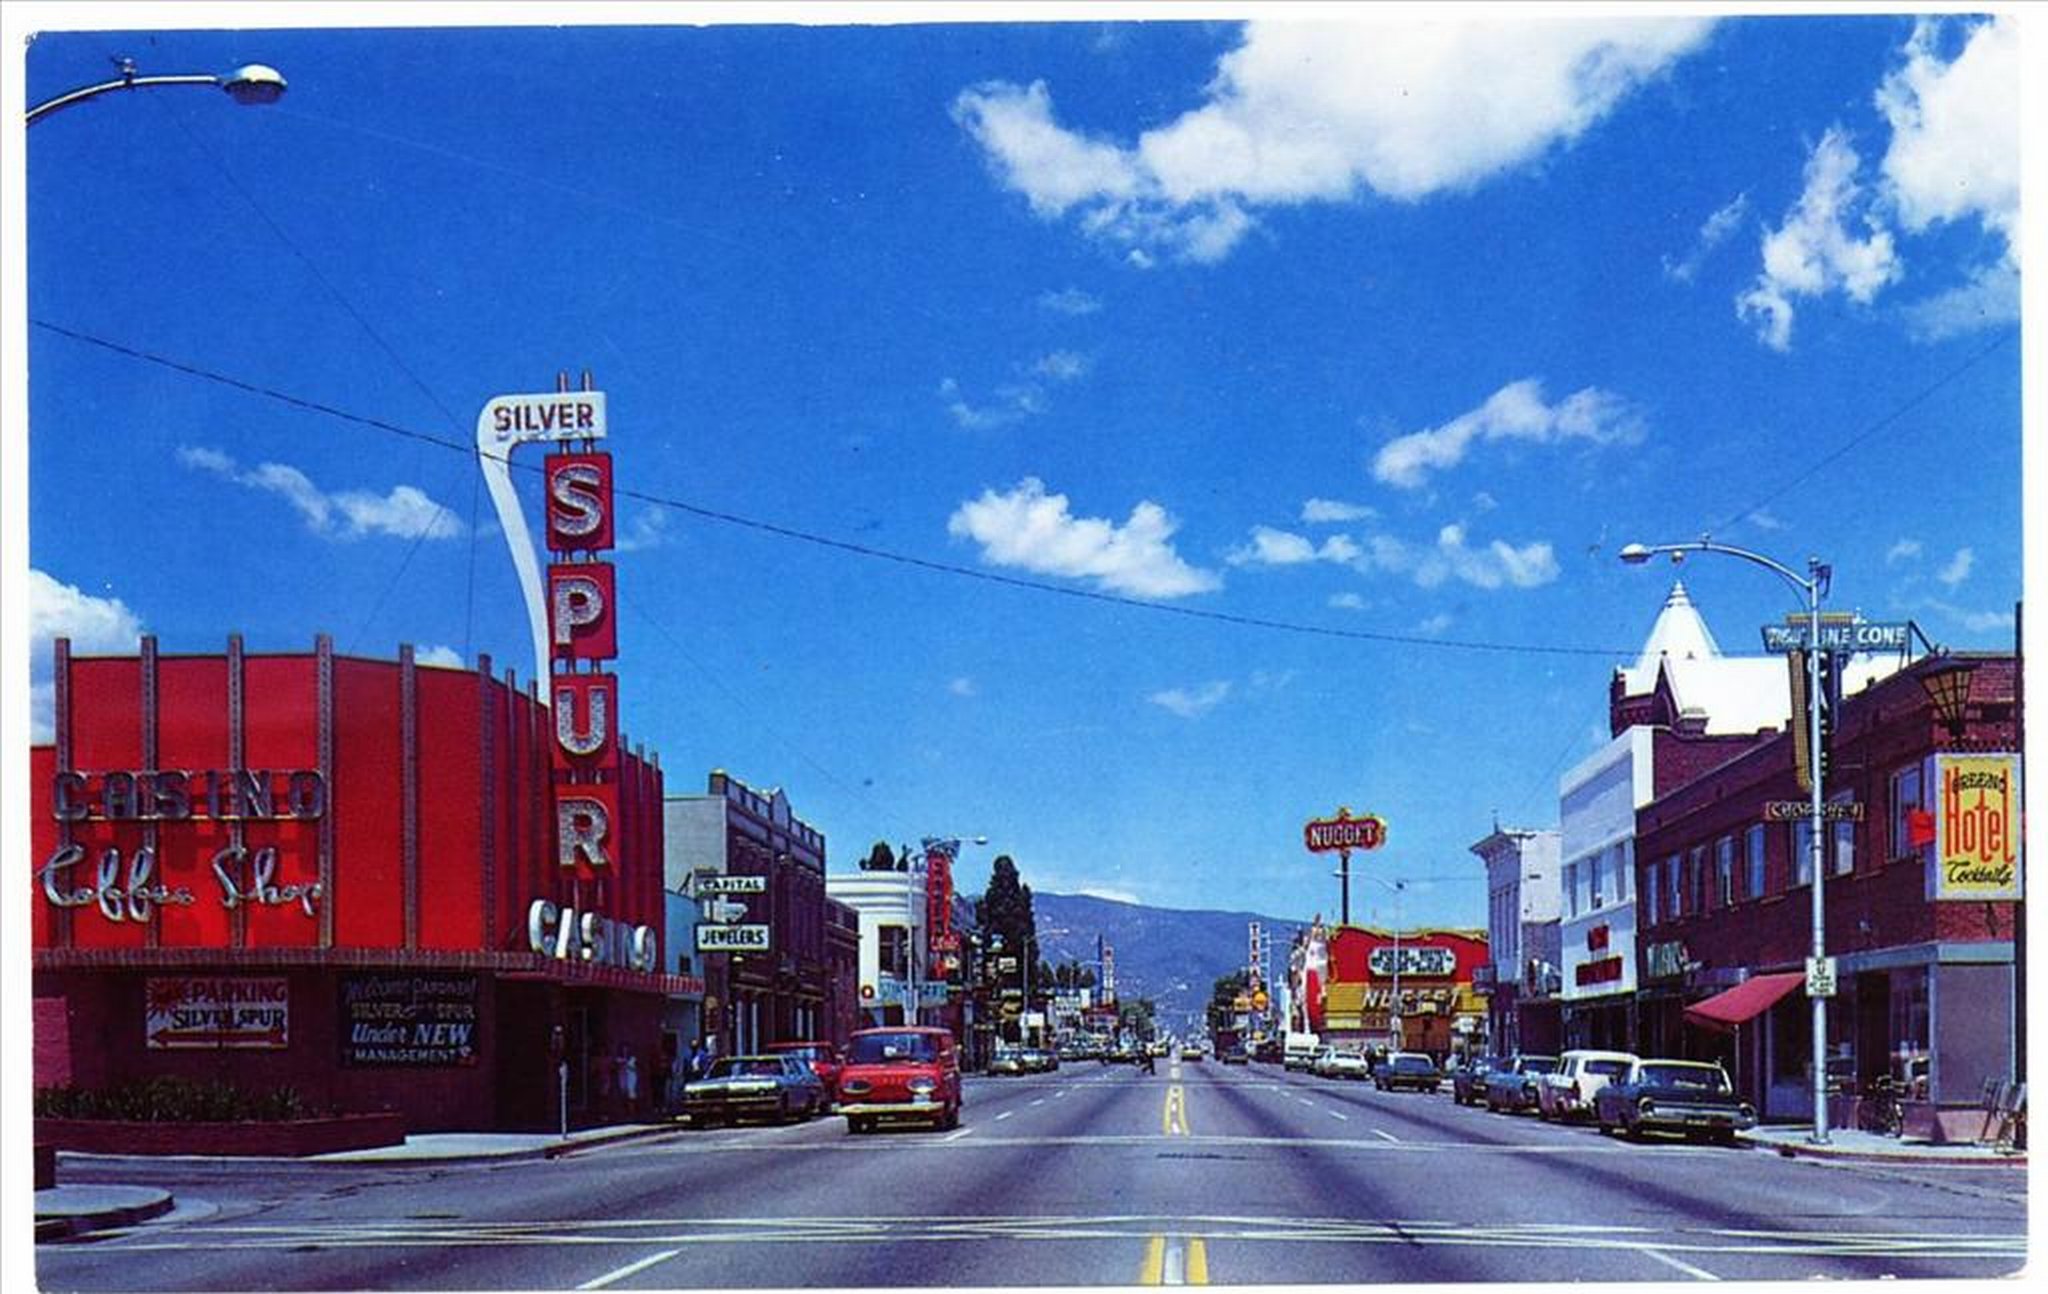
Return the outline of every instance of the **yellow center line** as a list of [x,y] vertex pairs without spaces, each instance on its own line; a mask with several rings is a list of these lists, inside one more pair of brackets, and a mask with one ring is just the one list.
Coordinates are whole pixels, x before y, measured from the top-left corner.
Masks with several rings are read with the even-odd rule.
[[1168,1087],[1162,1111],[1162,1135],[1189,1135],[1186,1114],[1185,1090],[1177,1083]]
[[1165,1250],[1165,1236],[1156,1235],[1149,1238],[1138,1281],[1142,1285],[1157,1285],[1162,1282]]

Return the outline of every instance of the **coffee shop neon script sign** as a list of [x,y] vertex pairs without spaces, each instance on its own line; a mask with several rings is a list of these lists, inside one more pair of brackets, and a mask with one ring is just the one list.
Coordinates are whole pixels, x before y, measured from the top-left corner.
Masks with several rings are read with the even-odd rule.
[[[266,770],[143,770],[94,773],[71,770],[56,773],[52,786],[52,815],[64,823],[135,822],[173,824],[199,819],[222,821],[314,821],[327,811],[327,782],[316,769],[274,772]],[[36,872],[45,901],[58,909],[95,909],[110,923],[148,923],[159,908],[194,906],[199,899],[191,887],[159,876],[157,850],[147,844],[126,852],[119,846],[104,846],[95,857],[85,844],[74,842],[59,845]],[[281,880],[279,850],[268,845],[253,849],[231,844],[214,851],[209,862],[223,909],[295,907],[308,917],[316,915],[325,890],[320,882]]]

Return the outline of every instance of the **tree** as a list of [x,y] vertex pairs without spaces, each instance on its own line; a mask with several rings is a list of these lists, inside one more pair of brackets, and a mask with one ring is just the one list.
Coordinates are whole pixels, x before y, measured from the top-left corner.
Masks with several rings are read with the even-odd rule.
[[873,846],[869,854],[859,865],[862,871],[896,871],[896,860],[889,846],[884,841],[878,840]]
[[1213,1031],[1231,1027],[1237,1014],[1235,1003],[1238,995],[1250,992],[1248,970],[1237,970],[1215,980],[1212,987],[1212,995],[1207,1011],[1208,1025]]
[[[1001,950],[993,955],[1002,958],[1016,958],[1018,969],[1003,981],[1023,989],[1025,978],[1024,967],[1031,967],[1038,957],[1038,947],[1030,886],[1021,883],[1015,861],[1006,854],[995,858],[988,887],[975,906],[976,922],[987,938],[1001,940]],[[1035,978],[1031,986],[1035,994],[1050,987],[1050,981]]]

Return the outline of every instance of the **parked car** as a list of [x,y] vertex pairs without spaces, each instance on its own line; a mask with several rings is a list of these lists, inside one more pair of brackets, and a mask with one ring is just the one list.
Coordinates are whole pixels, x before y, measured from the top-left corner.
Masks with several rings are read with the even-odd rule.
[[992,1052],[987,1071],[992,1075],[1020,1075],[1026,1072],[1023,1054],[1020,1049],[1008,1046],[999,1046]]
[[843,1058],[837,1046],[830,1042],[816,1041],[791,1041],[768,1045],[767,1053],[793,1056],[808,1064],[824,1086],[828,1104],[837,1103],[837,1076],[843,1065]]
[[1284,1069],[1291,1071],[1310,1071],[1316,1056],[1321,1049],[1319,1037],[1311,1032],[1287,1032],[1283,1043]]
[[1693,1138],[1703,1137],[1732,1144],[1736,1132],[1755,1126],[1755,1110],[1735,1093],[1724,1070],[1715,1063],[1664,1059],[1638,1059],[1622,1075],[1601,1088],[1594,1098],[1595,1117],[1603,1134],[1618,1131],[1633,1140],[1649,1130],[1677,1132]]
[[1227,1065],[1243,1065],[1248,1064],[1251,1058],[1245,1049],[1241,1047],[1232,1047],[1218,1051],[1218,1059],[1220,1063]]
[[1422,1053],[1394,1052],[1373,1071],[1372,1076],[1376,1089],[1389,1091],[1404,1087],[1433,1093],[1439,1090],[1443,1075],[1432,1057]]
[[1364,1055],[1359,1051],[1331,1046],[1324,1048],[1316,1057],[1312,1065],[1312,1072],[1321,1077],[1364,1079],[1370,1075]]
[[963,1098],[956,1045],[952,1033],[936,1027],[904,1026],[859,1030],[852,1035],[846,1064],[840,1075],[840,1113],[846,1117],[849,1134],[866,1133],[882,1122],[911,1121],[949,1129],[957,1126]]
[[1586,1049],[1573,1049],[1562,1052],[1556,1069],[1542,1077],[1537,1090],[1539,1117],[1546,1121],[1567,1121],[1592,1114],[1594,1095],[1616,1077],[1623,1075],[1638,1058],[1631,1053]]
[[683,1095],[684,1111],[693,1126],[707,1127],[751,1117],[778,1119],[784,1121],[812,1118],[829,1106],[829,1098],[821,1081],[807,1063],[792,1056],[764,1054],[727,1057],[715,1061],[704,1078],[685,1084]]
[[1024,1047],[1020,1053],[1024,1072],[1031,1073],[1053,1072],[1060,1066],[1057,1057],[1051,1050],[1041,1047]]
[[1454,1103],[1461,1105],[1477,1105],[1483,1101],[1485,1083],[1488,1075],[1497,1067],[1506,1063],[1507,1058],[1495,1056],[1475,1057],[1453,1070],[1450,1075]]
[[1516,1055],[1489,1073],[1485,1082],[1484,1101],[1488,1110],[1511,1112],[1537,1108],[1539,1098],[1537,1090],[1541,1077],[1556,1069],[1557,1057],[1548,1055]]

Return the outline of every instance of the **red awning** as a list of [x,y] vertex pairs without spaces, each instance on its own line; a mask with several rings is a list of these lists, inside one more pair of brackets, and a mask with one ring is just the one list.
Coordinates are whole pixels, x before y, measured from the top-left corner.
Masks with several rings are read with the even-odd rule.
[[1685,1008],[1684,1017],[1688,1023],[1708,1029],[1725,1030],[1748,1022],[1767,1010],[1792,991],[1803,986],[1805,977],[1802,971],[1755,976],[1730,989]]

